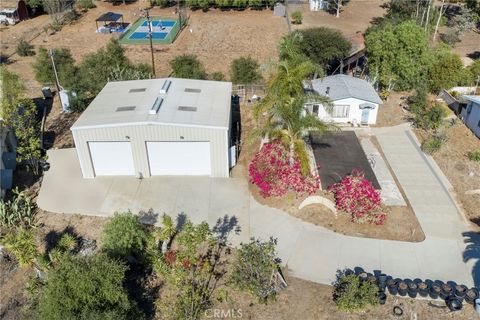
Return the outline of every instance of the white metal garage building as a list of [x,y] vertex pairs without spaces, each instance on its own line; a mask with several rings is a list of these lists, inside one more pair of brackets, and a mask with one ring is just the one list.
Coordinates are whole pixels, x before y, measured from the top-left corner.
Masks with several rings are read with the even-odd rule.
[[229,163],[235,160],[229,158],[231,115],[231,98],[232,84],[228,82],[168,78],[159,79],[110,82],[106,85],[71,128],[77,153],[84,178],[93,178],[97,176],[130,176],[145,177],[163,175],[201,175],[215,177],[229,177]]

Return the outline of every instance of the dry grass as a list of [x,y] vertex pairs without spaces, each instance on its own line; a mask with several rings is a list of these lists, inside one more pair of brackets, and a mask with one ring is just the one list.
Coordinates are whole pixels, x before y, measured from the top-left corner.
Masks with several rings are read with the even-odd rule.
[[292,25],[292,29],[300,29],[314,27],[328,27],[338,29],[347,37],[351,36],[359,31],[363,32],[368,28],[375,17],[382,17],[386,11],[385,9],[380,6],[387,1],[379,0],[372,0],[370,1],[351,1],[343,7],[339,18],[325,11],[317,11],[319,12],[310,11],[308,4],[302,5],[297,5],[289,4],[288,7],[289,13],[296,11],[301,11],[303,16],[303,20],[301,25]]
[[480,189],[480,164],[469,160],[467,156],[468,152],[480,149],[480,141],[462,122],[458,121],[452,127],[445,129],[448,139],[439,151],[433,155],[433,157],[452,185],[457,198],[460,202],[468,218],[480,226],[480,194],[465,194],[466,191],[471,190]]

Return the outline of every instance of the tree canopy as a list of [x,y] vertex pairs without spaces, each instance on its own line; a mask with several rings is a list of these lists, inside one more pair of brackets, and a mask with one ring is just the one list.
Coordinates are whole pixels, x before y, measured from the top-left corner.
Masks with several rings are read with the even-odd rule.
[[450,51],[448,47],[440,46],[433,51],[432,56],[432,62],[429,69],[428,76],[428,80],[430,91],[437,92],[443,89],[448,89],[458,84],[462,81],[464,70],[462,61],[459,55]]
[[44,290],[39,296],[38,307],[38,313],[39,319],[52,320],[79,319],[83,320],[102,319],[116,320],[121,319],[143,319],[143,315],[134,303],[129,299],[127,291],[123,286],[124,276],[127,267],[119,261],[114,260],[103,254],[95,254],[91,256],[82,256],[76,257],[68,255],[61,259],[59,265],[50,271]]
[[231,67],[231,80],[233,83],[246,84],[250,84],[257,81],[262,77],[258,71],[259,66],[257,61],[250,57],[244,58],[246,57],[242,57],[237,59],[233,60]]
[[[73,58],[69,49],[61,48],[52,50],[60,84],[65,88],[69,88],[77,82],[77,69],[75,66],[75,61]],[[46,48],[39,47],[36,60],[33,64],[35,79],[42,84],[51,85],[55,83],[55,78],[50,56]]]
[[173,76],[178,78],[195,79],[207,79],[207,74],[203,65],[198,59],[195,55],[189,55],[185,54],[180,56],[175,57],[174,59],[169,62],[173,72]]
[[14,107],[16,113],[16,101],[22,97],[23,97],[25,91],[25,87],[23,82],[21,78],[16,74],[10,71],[4,66],[0,64],[0,81],[1,85],[0,98],[0,115],[7,123],[12,116],[12,107]]
[[318,27],[316,28],[312,28],[296,31],[300,36],[296,44],[297,44],[299,51],[311,60],[311,61],[324,67],[333,60],[342,59],[348,55],[351,49],[351,43],[343,36],[339,30],[337,30],[325,27]]
[[392,87],[396,90],[408,90],[425,81],[425,77],[428,71],[429,57],[429,53],[427,45],[427,36],[424,30],[412,21],[407,21],[396,25],[392,24],[387,24],[383,26],[374,28],[367,33],[365,41],[369,72],[371,77],[377,79],[381,87],[391,89]]

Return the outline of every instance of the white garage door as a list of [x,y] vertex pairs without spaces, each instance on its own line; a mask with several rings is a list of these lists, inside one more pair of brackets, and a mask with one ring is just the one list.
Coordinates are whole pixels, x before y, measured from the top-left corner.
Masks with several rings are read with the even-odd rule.
[[94,170],[96,176],[123,175],[135,175],[135,172],[133,158],[130,142],[88,142]]
[[148,157],[151,175],[211,175],[211,170],[210,147],[210,142],[147,142],[147,147]]

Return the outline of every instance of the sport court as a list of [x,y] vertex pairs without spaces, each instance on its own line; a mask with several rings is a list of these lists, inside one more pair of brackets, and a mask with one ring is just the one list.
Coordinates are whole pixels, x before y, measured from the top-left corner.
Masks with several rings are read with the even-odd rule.
[[[173,42],[177,35],[180,29],[180,23],[174,19],[164,19],[157,17],[151,17],[150,22],[152,33],[152,42],[155,44],[169,44]],[[128,44],[149,44],[149,27],[148,22],[145,18],[141,18],[134,23],[131,27],[121,38],[121,43]]]

